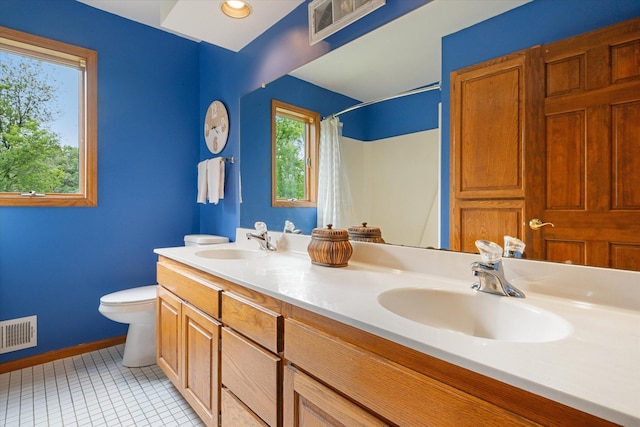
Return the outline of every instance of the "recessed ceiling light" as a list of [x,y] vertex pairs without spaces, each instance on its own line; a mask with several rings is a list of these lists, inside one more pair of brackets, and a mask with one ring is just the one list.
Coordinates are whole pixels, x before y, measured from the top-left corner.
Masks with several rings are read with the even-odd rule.
[[227,0],[221,4],[221,9],[224,14],[232,18],[240,19],[249,16],[251,13],[251,8],[246,2],[238,0]]

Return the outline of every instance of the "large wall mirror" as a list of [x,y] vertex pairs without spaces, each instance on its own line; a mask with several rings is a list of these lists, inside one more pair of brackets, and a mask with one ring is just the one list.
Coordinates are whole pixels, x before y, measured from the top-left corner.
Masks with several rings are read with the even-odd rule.
[[[270,134],[270,104],[273,99],[316,111],[325,117],[361,103],[392,97],[400,93],[440,82],[441,69],[441,37],[521,5],[530,0],[468,1],[461,10],[459,2],[434,1],[327,54],[241,98],[241,144],[243,201],[241,206],[240,226],[251,227],[255,221],[266,221],[270,228],[278,228],[287,220],[293,220],[298,228],[309,234],[316,225],[316,212],[314,208],[272,208],[268,198],[271,172],[268,145]],[[370,226],[380,227],[387,243],[427,247],[440,247],[440,140],[439,117],[440,92],[436,90],[382,102],[341,115],[343,126],[343,153],[348,164],[348,175],[354,207],[351,226],[367,221]]]
[[[275,99],[313,110],[325,117],[360,103],[392,96],[402,92],[443,82],[443,91],[431,91],[378,103],[340,116],[343,126],[343,153],[348,162],[349,180],[356,213],[352,226],[366,220],[370,226],[380,227],[387,243],[423,247],[448,248],[448,229],[449,167],[448,146],[449,72],[459,67],[447,69],[442,62],[457,63],[450,58],[457,55],[469,56],[466,66],[514,51],[508,39],[485,58],[473,51],[442,52],[442,37],[456,32],[528,3],[528,0],[516,1],[501,0],[453,1],[434,0],[404,16],[242,97],[241,102],[240,144],[243,202],[240,209],[240,227],[252,227],[255,221],[266,221],[271,229],[280,229],[285,220],[291,220],[307,234],[317,225],[315,208],[272,208],[270,202],[270,102]],[[558,17],[550,21],[550,27],[563,25]],[[526,17],[518,16],[514,22],[528,21]],[[536,43],[522,41],[524,48]],[[574,30],[576,34],[592,29],[587,26],[584,31]],[[613,16],[612,23],[623,20]],[[551,9],[555,5],[540,5]],[[542,36],[530,36],[535,41]],[[443,127],[442,116],[447,119]]]

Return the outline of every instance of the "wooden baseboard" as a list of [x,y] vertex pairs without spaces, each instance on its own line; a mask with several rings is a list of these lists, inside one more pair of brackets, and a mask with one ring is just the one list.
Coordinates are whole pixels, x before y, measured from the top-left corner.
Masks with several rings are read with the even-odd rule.
[[41,364],[68,357],[74,356],[124,343],[126,339],[126,335],[115,337],[62,349],[49,352],[3,363],[0,363],[0,374]]

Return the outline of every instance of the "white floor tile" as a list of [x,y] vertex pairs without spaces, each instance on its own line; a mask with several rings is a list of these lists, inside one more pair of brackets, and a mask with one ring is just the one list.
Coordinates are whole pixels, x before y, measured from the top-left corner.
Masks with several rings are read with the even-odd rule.
[[124,344],[0,375],[0,407],[7,410],[0,410],[0,427],[45,426],[49,427],[92,426],[130,426],[134,427],[149,426],[203,426],[203,424],[162,372],[156,365],[140,368],[126,368],[121,365]]

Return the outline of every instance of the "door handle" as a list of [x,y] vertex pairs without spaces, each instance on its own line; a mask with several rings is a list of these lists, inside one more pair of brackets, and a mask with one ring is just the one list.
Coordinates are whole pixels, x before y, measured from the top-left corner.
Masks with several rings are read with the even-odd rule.
[[554,228],[556,226],[552,223],[543,223],[540,219],[536,218],[529,220],[529,225],[532,230],[538,230],[543,227],[549,225]]

